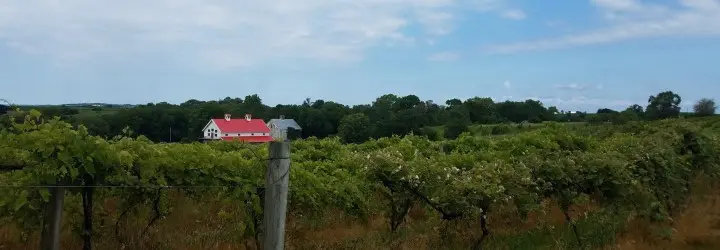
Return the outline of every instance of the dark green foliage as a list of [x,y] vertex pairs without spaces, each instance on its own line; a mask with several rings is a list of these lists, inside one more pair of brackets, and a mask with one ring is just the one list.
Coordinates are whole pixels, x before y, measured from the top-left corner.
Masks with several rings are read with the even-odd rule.
[[671,91],[666,91],[660,93],[655,96],[650,96],[648,100],[648,105],[646,109],[647,114],[649,119],[658,119],[675,118],[679,116],[680,112],[680,108],[679,106],[682,100],[679,95]]
[[714,115],[717,108],[715,103],[713,99],[703,98],[694,105],[693,108],[695,115],[699,117],[707,116],[711,116]]
[[[529,229],[502,227],[515,230],[519,240],[509,248],[536,248],[545,241],[558,242],[566,247],[548,249],[595,249],[610,244],[631,216],[671,223],[671,217],[682,212],[698,177],[712,178],[709,183],[716,183],[720,170],[718,126],[720,118],[711,117],[628,123],[624,125],[583,127],[585,131],[550,122],[526,133],[486,138],[463,134],[454,140],[435,142],[418,136],[388,137],[357,144],[343,144],[336,138],[297,140],[293,144],[288,213],[308,217],[322,216],[332,212],[367,221],[370,216],[385,214],[388,219],[391,233],[404,233],[410,208],[414,206],[435,213],[449,229],[471,236],[470,230],[483,232],[474,246],[493,249],[498,240],[509,235],[494,231],[503,219],[496,211],[518,209],[507,214],[524,218],[547,210],[547,202],[554,202],[564,215],[566,226],[538,227]],[[115,221],[115,233],[128,222],[146,222],[142,235],[174,211],[169,198],[176,195],[193,199],[211,195],[241,206],[245,220],[234,225],[244,230],[238,236],[259,239],[258,230],[262,216],[264,168],[268,154],[265,146],[221,141],[204,144],[155,143],[143,138],[120,137],[104,139],[89,135],[83,127],[77,129],[58,119],[40,122],[40,113],[34,110],[24,114],[24,121],[12,123],[13,130],[0,130],[0,182],[9,186],[31,186],[64,183],[85,187],[68,189],[65,204],[69,211],[82,206],[84,220],[83,235],[88,248],[93,236],[110,237],[107,226],[93,227],[93,219]],[[6,189],[0,189],[0,220],[11,225],[23,226],[23,233],[34,235],[42,225],[42,208],[49,195],[46,189]],[[361,112],[342,118],[340,131],[355,129],[352,134],[361,134],[363,125],[370,125],[370,118]],[[447,127],[468,122],[468,112],[464,106],[450,107]],[[116,203],[119,211],[110,215],[98,209],[109,201]],[[225,186],[221,189],[178,188],[170,192],[166,186]],[[583,214],[573,211],[573,207],[588,204],[598,207]],[[127,188],[92,189],[93,185],[122,186]],[[66,221],[68,227],[80,225],[80,221],[70,219]],[[478,221],[474,227],[457,226],[472,220]],[[137,217],[143,209],[151,213],[149,217]]]
[[618,113],[618,112],[611,109],[603,108],[601,109],[600,109],[595,113],[600,114],[611,114]]
[[302,131],[300,130],[294,129],[296,128],[289,127],[287,130],[287,139],[289,140],[293,140],[300,139],[302,135]]
[[74,115],[78,114],[79,113],[78,109],[68,107],[64,106],[56,107],[52,106],[54,107],[43,107],[38,109],[43,115],[44,117],[48,118],[59,117],[62,119],[69,119]]
[[[496,135],[507,134],[511,132],[512,130],[512,129],[509,125],[505,124],[498,124],[500,125],[493,126],[491,132],[492,135]],[[518,124],[518,126],[522,126],[522,124]]]
[[461,134],[468,131],[468,126],[471,124],[467,108],[460,106],[451,107],[448,121],[445,125],[445,138],[451,139],[455,139]]
[[338,135],[344,143],[360,143],[364,142],[370,138],[371,134],[371,125],[370,120],[365,114],[361,113],[357,113],[346,116],[341,120],[340,125],[338,129]]
[[429,140],[436,141],[443,139],[441,133],[438,128],[432,127],[424,127],[414,131],[415,136],[416,135],[422,136],[426,136]]
[[[423,100],[414,95],[400,96],[388,94],[379,97],[370,104],[347,106],[333,101],[304,99],[301,104],[278,105],[271,107],[264,104],[258,95],[249,95],[243,98],[226,98],[214,101],[201,101],[192,99],[178,105],[166,103],[153,103],[127,108],[109,106],[103,107],[90,107],[50,106],[38,107],[44,118],[57,117],[75,126],[84,125],[90,134],[97,135],[108,138],[122,134],[123,129],[127,128],[156,142],[186,142],[197,141],[202,135],[201,130],[211,118],[221,118],[226,112],[237,118],[250,113],[252,117],[267,120],[283,115],[288,119],[294,119],[302,128],[295,136],[299,138],[319,137],[323,138],[340,134],[341,120],[352,114],[364,114],[369,121],[368,130],[363,129],[359,138],[364,138],[369,130],[369,138],[378,138],[413,133],[431,138],[454,138],[467,131],[467,126],[473,124],[524,123],[541,123],[547,121],[570,122],[582,122],[623,124],[630,121],[648,118],[654,119],[676,117],[678,112],[679,97],[671,92],[664,92],[651,98],[648,112],[644,112],[642,106],[632,105],[622,112],[606,109],[598,110],[598,116],[580,112],[558,111],[557,107],[546,107],[540,102],[535,100],[495,102],[491,98],[475,97],[466,100],[452,99],[445,101],[443,106],[430,100]],[[478,133],[485,135],[501,133],[497,131],[491,131],[492,127],[487,127]],[[6,112],[7,106],[0,106],[0,112]],[[7,115],[1,115],[0,121],[8,120]]]

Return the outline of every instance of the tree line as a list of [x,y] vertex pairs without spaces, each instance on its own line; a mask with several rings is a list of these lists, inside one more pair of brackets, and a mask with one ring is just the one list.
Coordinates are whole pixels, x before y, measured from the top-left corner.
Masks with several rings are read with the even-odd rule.
[[[130,108],[114,109],[106,107],[93,107],[82,113],[79,108],[65,106],[35,107],[46,117],[58,117],[73,124],[86,126],[91,134],[110,137],[131,132],[137,135],[143,135],[156,142],[186,142],[195,141],[202,136],[202,130],[210,118],[219,118],[228,113],[235,117],[242,117],[245,113],[266,120],[283,116],[287,119],[295,119],[302,128],[296,136],[301,138],[316,137],[321,138],[338,135],[347,143],[360,143],[368,139],[410,134],[425,135],[432,139],[454,138],[467,131],[470,125],[480,124],[561,122],[620,123],[637,120],[652,120],[679,117],[681,97],[672,91],[665,91],[649,97],[646,106],[634,104],[621,111],[603,108],[592,114],[560,110],[552,105],[548,107],[536,100],[496,102],[490,98],[474,97],[466,100],[450,99],[441,104],[428,100],[422,100],[416,95],[398,96],[390,93],[379,97],[370,104],[350,106],[331,101],[306,99],[300,104],[278,105],[271,107],[265,104],[257,94],[249,95],[244,98],[227,97],[221,100],[201,101],[192,99],[178,105],[166,103],[150,103]],[[702,99],[694,107],[695,115],[700,116],[714,115],[716,108],[714,99]],[[9,114],[0,118],[0,124],[9,124]],[[1,105],[0,114],[7,113],[11,108]]]

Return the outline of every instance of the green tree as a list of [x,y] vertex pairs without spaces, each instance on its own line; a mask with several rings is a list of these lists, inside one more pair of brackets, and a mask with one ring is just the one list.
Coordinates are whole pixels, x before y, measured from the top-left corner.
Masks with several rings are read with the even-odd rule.
[[660,93],[655,96],[650,96],[648,100],[648,105],[646,109],[647,114],[649,119],[657,119],[676,118],[679,116],[680,110],[681,97],[677,94],[671,91],[666,91]]
[[438,141],[442,139],[440,131],[435,127],[424,127],[412,132],[416,135],[423,136],[425,136],[430,140],[434,141]]
[[[517,122],[568,121],[583,121],[582,115],[556,114],[557,108],[546,108],[541,102],[530,100],[517,102],[511,101],[496,103],[491,98],[481,97],[474,97],[463,102],[459,99],[448,100],[445,105],[439,105],[430,100],[423,100],[415,95],[400,96],[388,94],[379,97],[371,104],[355,105],[351,107],[333,101],[304,99],[297,104],[277,105],[273,107],[263,104],[262,99],[255,93],[242,98],[226,97],[217,100],[203,101],[192,99],[177,105],[166,103],[151,103],[140,105],[107,105],[114,110],[103,108],[103,112],[78,112],[78,107],[62,106],[40,107],[44,118],[59,116],[65,122],[75,125],[85,124],[91,134],[109,138],[122,134],[122,130],[127,127],[155,142],[181,142],[193,141],[202,136],[202,129],[211,118],[222,118],[224,114],[231,114],[233,118],[241,118],[246,114],[266,120],[282,116],[294,119],[302,128],[302,138],[313,137],[323,138],[337,134],[341,120],[349,114],[362,113],[369,118],[372,129],[371,137],[377,138],[395,135],[406,135],[411,132],[424,133],[420,128],[429,127],[440,127],[454,121],[454,127],[461,130],[467,121],[451,119],[451,110],[456,107],[461,108],[470,123],[480,123],[485,124],[509,121]],[[437,136],[432,132],[428,132],[431,137]]]
[[[247,113],[251,114],[253,118],[266,118],[266,114],[267,110],[265,105],[263,105],[262,100],[257,94],[252,94],[254,95],[250,95],[246,96],[243,102],[243,107]],[[232,103],[230,104],[232,105],[236,105],[238,104]]]
[[287,139],[289,140],[293,140],[301,138],[301,130],[298,130],[292,127],[291,127],[287,129]]
[[713,99],[704,98],[700,100],[693,106],[694,113],[695,111],[696,116],[710,116],[714,115],[717,108],[715,103]]
[[468,131],[468,127],[471,123],[469,117],[467,109],[461,106],[456,106],[451,108],[448,121],[445,126],[445,138],[451,139],[455,139],[461,134]]
[[445,102],[447,106],[451,107],[456,106],[462,105],[462,101],[460,99],[454,98],[455,99],[450,99]]
[[334,129],[331,124],[328,120],[326,114],[320,109],[309,107],[303,107],[303,108],[298,120],[299,124],[302,128],[302,133],[304,138],[311,137],[311,136],[324,137],[331,135]]
[[611,109],[603,108],[602,109],[598,109],[597,114],[601,114],[605,113],[606,114],[610,114],[617,113],[617,111]]
[[624,124],[630,121],[639,120],[640,117],[635,113],[631,112],[622,112],[618,113],[610,114],[610,122],[613,124]]
[[330,130],[327,134],[336,134],[339,127],[341,121],[350,111],[348,107],[344,105],[335,102],[329,101],[317,100],[323,103],[318,108],[324,115],[327,122],[330,126]]
[[369,116],[370,119],[375,127],[373,137],[379,138],[380,137],[387,137],[391,136],[397,132],[393,130],[393,123],[395,122],[395,118],[396,114],[393,109],[395,105],[399,98],[393,94],[386,94],[377,98],[372,104],[372,111]]
[[587,118],[588,123],[596,125],[602,124],[608,121],[609,121],[611,113],[597,113],[595,114],[593,114],[589,115],[588,120]]
[[625,113],[629,113],[633,114],[638,118],[639,118],[643,117],[645,112],[643,107],[637,104],[634,104],[630,106],[623,111]]
[[553,106],[550,106],[547,110],[545,118],[549,121],[557,121],[561,112],[558,111],[557,107]]
[[370,119],[365,114],[361,113],[356,113],[345,116],[341,121],[338,130],[338,136],[346,143],[361,143],[367,140],[371,135],[371,126]]
[[468,108],[471,122],[475,123],[488,124],[496,122],[495,111],[495,105],[494,101],[490,98],[485,98],[475,97],[469,99],[464,102],[465,106]]

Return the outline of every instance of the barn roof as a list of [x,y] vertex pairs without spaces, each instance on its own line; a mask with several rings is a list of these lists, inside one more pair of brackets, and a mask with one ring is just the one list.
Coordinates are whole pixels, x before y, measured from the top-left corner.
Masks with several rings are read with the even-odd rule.
[[248,120],[244,119],[232,119],[228,120],[224,119],[212,119],[215,124],[217,125],[221,132],[226,133],[270,133],[270,130],[267,126],[262,119],[252,119]]
[[293,128],[298,130],[302,129],[294,119],[272,119],[267,123],[270,124],[274,124],[276,127],[288,129],[286,128]]

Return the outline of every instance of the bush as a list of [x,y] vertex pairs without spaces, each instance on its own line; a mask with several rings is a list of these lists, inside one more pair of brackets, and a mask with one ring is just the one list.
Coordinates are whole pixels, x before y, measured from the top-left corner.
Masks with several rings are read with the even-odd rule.
[[499,124],[494,126],[493,125],[491,132],[492,135],[497,135],[510,133],[512,130],[511,126],[506,124]]
[[429,127],[424,127],[414,131],[414,134],[427,137],[430,140],[434,141],[438,141],[442,139],[441,133],[439,132],[437,128]]
[[458,138],[460,134],[461,134],[468,131],[468,126],[465,124],[461,122],[451,122],[446,125],[445,130],[445,138],[450,139],[454,139]]

